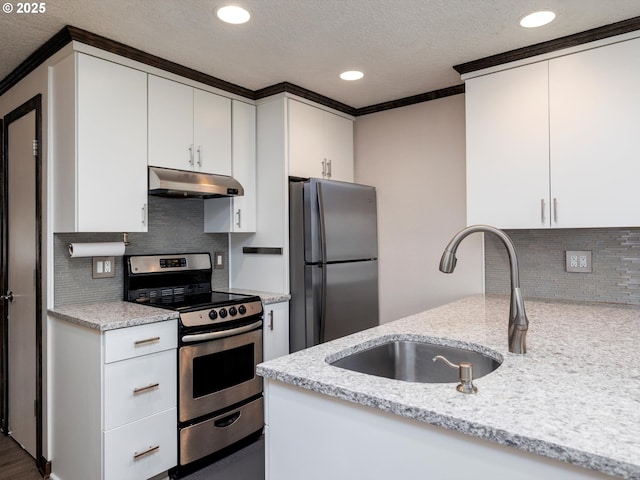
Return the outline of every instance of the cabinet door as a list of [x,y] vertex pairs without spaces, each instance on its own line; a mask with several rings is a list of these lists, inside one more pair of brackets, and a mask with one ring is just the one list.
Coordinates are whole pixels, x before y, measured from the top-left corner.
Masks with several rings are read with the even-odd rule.
[[233,100],[233,176],[240,182],[244,189],[244,196],[233,198],[234,219],[232,232],[256,232],[256,110],[255,106]]
[[640,225],[640,210],[638,206],[638,192],[640,137],[638,130],[640,111],[640,39],[635,39],[550,60],[550,108],[551,194],[557,203],[557,220],[552,225],[559,227],[620,227]]
[[209,233],[240,232],[256,232],[256,111],[255,106],[233,100],[232,105],[233,110],[232,121],[233,158],[232,171],[233,177],[240,182],[244,189],[244,196],[229,198],[212,198],[204,201],[204,232]]
[[305,177],[312,177],[323,178],[325,170],[326,155],[324,149],[324,111],[303,103],[289,99],[288,104],[289,155],[289,176]]
[[264,362],[284,355],[289,354],[289,306],[288,302],[282,302],[265,305],[264,318],[263,356]]
[[201,172],[218,174],[230,176],[232,160],[231,153],[231,100],[227,98],[194,88],[193,93],[193,117],[194,133],[193,141],[195,152],[195,162],[194,169]]
[[328,172],[327,179],[349,182],[354,182],[353,137],[353,122],[349,119],[328,112],[324,112],[324,138],[325,152],[328,162]]
[[466,82],[467,205],[467,224],[488,224],[503,228],[540,228],[550,226],[549,182],[548,63],[542,62],[471,79]]
[[193,123],[194,111],[192,87],[151,75],[148,77],[149,101],[148,128],[149,135],[148,144],[148,165],[176,169],[189,170],[193,169],[195,153],[193,135]]
[[83,54],[77,54],[76,179],[76,231],[95,232],[121,231],[138,232],[146,230],[147,176],[147,75],[143,72]]

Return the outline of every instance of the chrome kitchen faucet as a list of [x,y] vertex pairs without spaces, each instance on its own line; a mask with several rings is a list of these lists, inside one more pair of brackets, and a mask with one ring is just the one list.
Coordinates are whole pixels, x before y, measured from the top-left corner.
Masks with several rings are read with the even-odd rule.
[[474,225],[465,228],[456,234],[449,243],[445,249],[440,262],[440,270],[444,273],[452,273],[456,265],[456,253],[459,243],[470,234],[476,232],[492,233],[498,237],[506,247],[509,258],[511,278],[511,301],[508,328],[508,343],[510,352],[518,354],[522,354],[526,353],[526,336],[528,328],[528,322],[519,283],[519,272],[516,253],[514,246],[510,238],[502,231],[494,227],[486,225]]

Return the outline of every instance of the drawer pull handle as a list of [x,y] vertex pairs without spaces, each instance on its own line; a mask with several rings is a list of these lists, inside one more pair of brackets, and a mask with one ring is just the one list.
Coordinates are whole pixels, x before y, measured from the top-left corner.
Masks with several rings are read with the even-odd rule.
[[138,340],[134,342],[134,344],[136,347],[152,343],[155,343],[160,341],[160,337],[152,337],[154,338],[150,338],[142,340]]
[[135,395],[149,391],[154,389],[159,388],[159,383],[156,383],[143,387],[134,388],[133,393]]
[[241,411],[238,411],[228,416],[218,420],[214,421],[214,425],[219,428],[223,428],[228,427],[232,425],[239,420],[239,419],[241,415]]
[[154,453],[159,450],[160,447],[161,446],[158,445],[150,447],[146,450],[141,452],[135,452],[133,456],[134,461],[136,461],[143,457],[152,453]]

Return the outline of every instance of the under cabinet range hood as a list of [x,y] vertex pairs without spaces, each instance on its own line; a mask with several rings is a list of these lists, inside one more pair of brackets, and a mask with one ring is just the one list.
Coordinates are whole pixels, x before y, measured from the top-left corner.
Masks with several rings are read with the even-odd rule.
[[222,175],[193,172],[156,167],[149,167],[149,194],[151,195],[180,198],[204,198],[227,197],[242,196],[244,192],[242,185],[232,177]]

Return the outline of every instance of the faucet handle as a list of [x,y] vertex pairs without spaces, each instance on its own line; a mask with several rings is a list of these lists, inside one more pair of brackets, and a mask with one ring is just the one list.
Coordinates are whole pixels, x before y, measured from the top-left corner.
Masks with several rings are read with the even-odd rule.
[[445,357],[441,355],[437,355],[431,360],[435,362],[439,360],[443,361],[448,366],[452,368],[456,368],[459,370],[460,384],[456,388],[459,392],[467,394],[477,393],[478,389],[473,384],[473,367],[471,362],[462,362],[459,364],[455,364],[451,362]]

